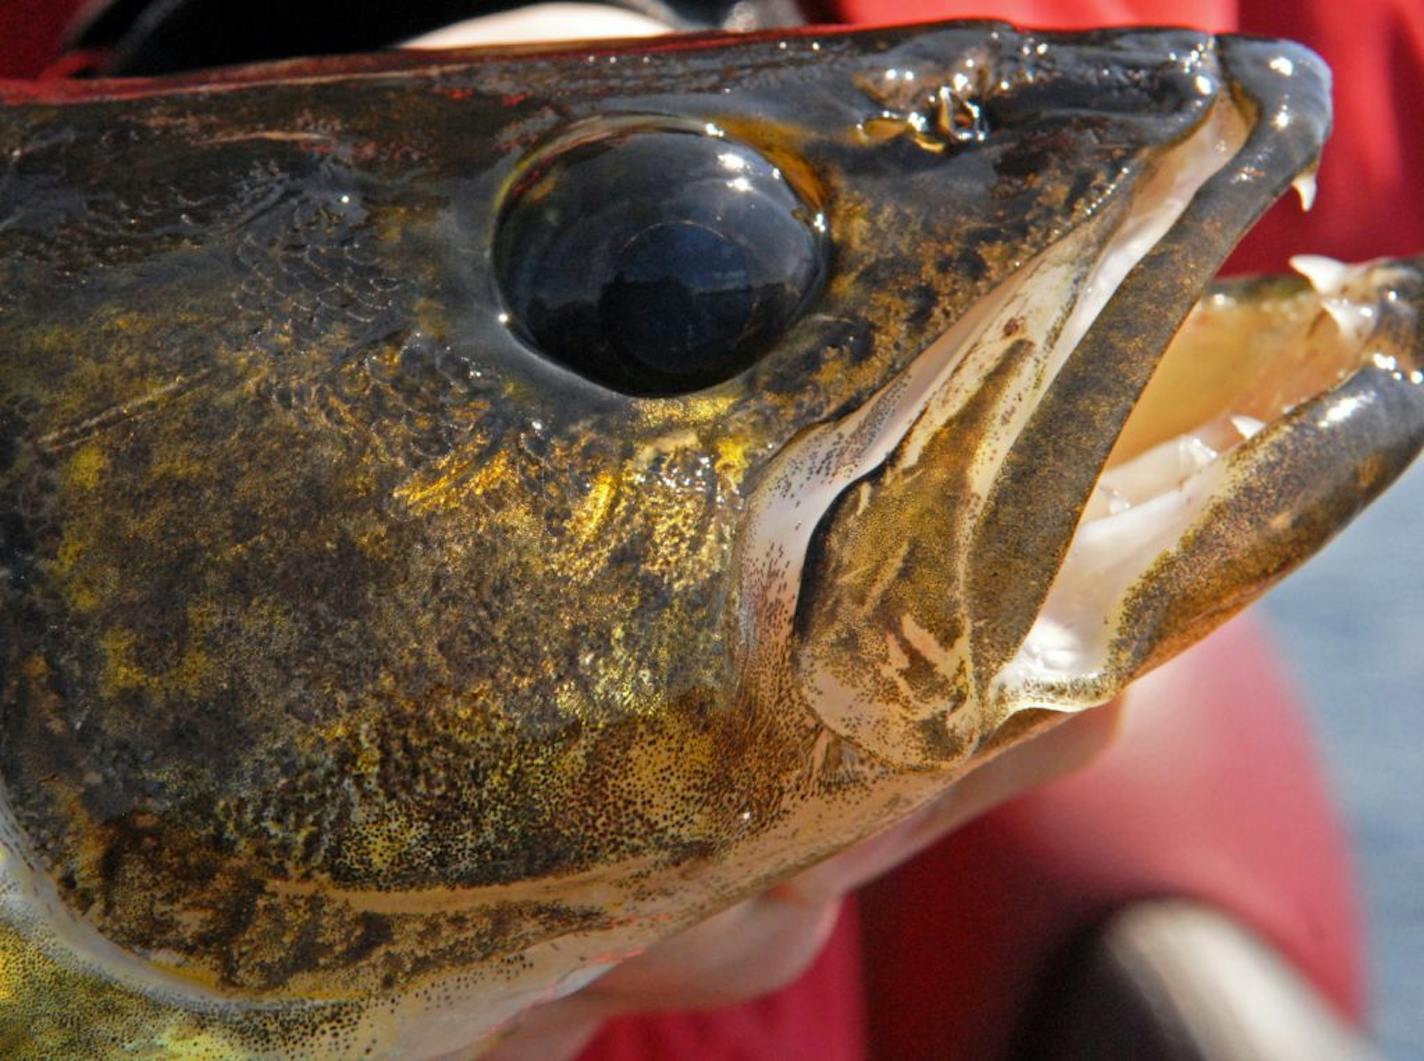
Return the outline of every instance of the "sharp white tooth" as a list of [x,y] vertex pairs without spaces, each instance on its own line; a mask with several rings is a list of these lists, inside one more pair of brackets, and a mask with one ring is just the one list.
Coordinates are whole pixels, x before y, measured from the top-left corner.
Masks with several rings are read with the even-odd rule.
[[1242,414],[1230,416],[1231,425],[1239,432],[1243,440],[1250,439],[1265,427],[1265,422],[1256,418]]
[[1084,512],[1084,522],[1115,516],[1144,503],[1180,485],[1218,458],[1220,454],[1258,433],[1265,425],[1263,421],[1245,414],[1228,414],[1200,426],[1189,433],[1172,438],[1103,473]]
[[1347,264],[1325,256],[1301,254],[1289,258],[1290,267],[1307,279],[1316,292],[1322,295],[1332,295],[1340,290],[1350,273],[1350,268]]
[[1083,520],[1093,520],[1121,513],[1131,507],[1132,503],[1110,484],[1105,476],[1098,483],[1084,511]]
[[[1219,449],[1208,443],[1216,441],[1195,433],[1173,438],[1104,473],[1100,480],[1098,490],[1105,492],[1108,514],[1115,514],[1142,503],[1175,486],[1204,467],[1217,457]],[[1115,507],[1112,503],[1114,498],[1119,502]]]
[[1178,445],[1179,478],[1186,478],[1208,464],[1218,456],[1218,450],[1209,445],[1206,440],[1195,435],[1191,435],[1179,440]]
[[1329,297],[1322,299],[1322,306],[1331,317],[1344,338],[1353,345],[1362,344],[1374,326],[1374,308],[1342,297]]
[[1317,184],[1315,171],[1301,174],[1292,182],[1292,186],[1298,195],[1303,212],[1308,212],[1312,209],[1317,193]]
[[1321,299],[1321,306],[1331,317],[1344,338],[1352,344],[1362,342],[1374,327],[1374,308],[1350,297],[1352,286],[1369,272],[1372,266],[1347,264],[1324,256],[1312,255],[1297,255],[1290,259],[1291,267],[1307,279]]

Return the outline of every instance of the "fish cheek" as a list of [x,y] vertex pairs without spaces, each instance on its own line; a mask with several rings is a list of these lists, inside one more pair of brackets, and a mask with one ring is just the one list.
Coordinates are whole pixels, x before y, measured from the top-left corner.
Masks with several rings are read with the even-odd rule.
[[986,726],[979,709],[984,678],[976,674],[968,651],[969,617],[964,607],[964,561],[969,533],[983,502],[972,480],[976,462],[997,444],[1002,405],[1033,346],[1021,339],[1013,343],[961,411],[910,456],[905,442],[875,471],[846,489],[823,517],[807,553],[793,631],[797,672],[811,710],[835,733],[898,766],[952,766],[973,751]]

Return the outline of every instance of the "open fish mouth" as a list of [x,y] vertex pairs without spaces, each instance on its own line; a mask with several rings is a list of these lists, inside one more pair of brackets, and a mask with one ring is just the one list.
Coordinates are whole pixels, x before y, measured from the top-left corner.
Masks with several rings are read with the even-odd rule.
[[[1278,43],[1225,38],[1210,74],[1228,86],[1196,129],[1168,150],[1135,189],[1105,240],[1087,223],[1028,261],[966,313],[874,401],[803,441],[765,491],[750,553],[762,558],[770,540],[804,558],[789,632],[807,704],[832,730],[857,746],[902,765],[951,765],[1053,715],[1107,701],[1138,675],[1196,641],[1309,556],[1408,465],[1424,442],[1418,266],[1396,262],[1354,267],[1308,256],[1296,260],[1303,278],[1209,283],[1214,271],[1257,216],[1293,183],[1308,206],[1316,158],[1328,126],[1328,75],[1313,54]],[[818,524],[792,515],[785,498],[826,506]]]
[[1292,262],[1303,277],[1214,283],[1193,307],[1127,422],[1093,490],[1044,606],[1000,681],[1005,695],[1029,695],[1047,705],[1073,706],[1116,691],[1123,676],[1149,666],[1229,616],[1307,557],[1404,469],[1420,447],[1420,340],[1414,310],[1402,308],[1419,288],[1418,268],[1393,261],[1355,267],[1303,255]]

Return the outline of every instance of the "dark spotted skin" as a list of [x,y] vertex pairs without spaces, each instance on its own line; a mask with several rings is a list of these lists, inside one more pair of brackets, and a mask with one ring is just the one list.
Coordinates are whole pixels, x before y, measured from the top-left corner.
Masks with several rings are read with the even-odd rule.
[[[529,947],[610,928],[615,914],[579,882],[616,875],[626,913],[713,868],[811,802],[868,802],[892,768],[842,746],[800,702],[746,682],[733,635],[738,540],[748,505],[770,462],[809,427],[855,410],[1005,275],[1092,216],[1109,216],[1159,152],[1196,128],[1208,105],[1175,55],[1212,52],[1210,39],[1175,31],[1057,37],[976,25],[543,53],[347,59],[166,82],[63,87],[46,94],[0,86],[0,457],[0,774],[26,858],[72,918],[145,961],[236,1000],[342,999],[319,1011],[181,1011],[64,971],[16,936],[0,949],[34,965],[28,1000],[0,1010],[4,1039],[15,1051],[101,1053],[178,1029],[194,1051],[359,1049],[358,1017],[447,976],[494,984],[516,978]],[[709,123],[769,156],[824,216],[835,251],[826,292],[758,363],[724,384],[680,398],[630,398],[580,379],[525,347],[505,324],[489,258],[501,195],[527,151],[584,118],[641,113]],[[969,68],[988,134],[974,143],[903,131],[922,95],[901,93],[885,71],[912,68],[932,87]],[[856,838],[827,831],[675,904],[674,926]],[[93,1018],[82,1031],[49,1022],[38,992],[68,991]],[[835,570],[833,533],[811,571]],[[1183,275],[1182,298],[1204,278]]]

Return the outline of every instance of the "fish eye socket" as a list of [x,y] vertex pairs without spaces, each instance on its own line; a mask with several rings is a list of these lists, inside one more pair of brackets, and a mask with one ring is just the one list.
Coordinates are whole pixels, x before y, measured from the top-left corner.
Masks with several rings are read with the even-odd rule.
[[495,272],[511,325],[523,340],[550,359],[599,384],[629,394],[650,396],[684,394],[724,381],[754,363],[804,312],[825,282],[829,253],[823,218],[768,159],[710,126],[641,125],[582,136],[531,157],[504,197],[494,242]]

